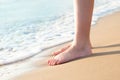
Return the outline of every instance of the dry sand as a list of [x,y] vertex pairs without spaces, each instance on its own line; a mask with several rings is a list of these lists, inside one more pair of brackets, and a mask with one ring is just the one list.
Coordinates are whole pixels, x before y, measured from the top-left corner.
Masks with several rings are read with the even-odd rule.
[[[39,68],[41,62],[39,61],[34,64],[34,65],[38,67],[34,70],[21,75],[15,78],[14,80],[120,80],[120,12],[115,13],[110,15],[108,15],[99,20],[97,24],[93,27],[92,26],[91,33],[91,39],[93,47],[93,54],[89,57],[84,58],[80,59],[67,63],[55,66],[47,66],[47,65],[42,68]],[[51,51],[54,51],[62,47],[64,45],[61,45],[49,50],[48,50],[43,53],[51,53]],[[68,44],[70,43],[66,43]]]

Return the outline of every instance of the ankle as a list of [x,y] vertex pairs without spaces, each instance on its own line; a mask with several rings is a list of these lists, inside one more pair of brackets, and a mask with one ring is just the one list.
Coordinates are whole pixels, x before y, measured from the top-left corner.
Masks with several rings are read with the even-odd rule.
[[81,50],[87,49],[91,49],[92,47],[91,42],[89,41],[83,41],[79,43],[72,42],[74,43],[71,45],[71,46],[76,49],[80,50],[83,49]]

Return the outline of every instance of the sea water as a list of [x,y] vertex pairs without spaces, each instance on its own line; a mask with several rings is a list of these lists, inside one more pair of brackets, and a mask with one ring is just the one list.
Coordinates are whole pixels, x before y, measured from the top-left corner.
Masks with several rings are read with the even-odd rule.
[[[22,60],[31,56],[31,57],[37,54],[41,54],[40,52],[49,47],[64,42],[68,41],[73,39],[74,33],[74,23],[73,4],[73,0],[0,0],[0,65],[9,64],[17,61]],[[98,19],[103,16],[118,10],[120,9],[120,0],[95,0],[94,12],[93,16],[92,25],[95,24]]]
[[[0,0],[0,65],[5,65],[20,61],[34,56],[38,54],[43,54],[42,51],[47,49],[58,44],[72,40],[74,36],[74,16],[73,0]],[[93,16],[92,25],[96,24],[97,20],[101,17],[114,12],[120,10],[120,0],[95,0],[95,3]],[[10,76],[11,72],[13,73],[17,71],[19,71],[24,68],[25,69],[27,70],[29,68],[24,65],[24,66],[18,65],[9,65],[4,67],[0,67],[0,79],[4,80],[8,79],[8,76]]]

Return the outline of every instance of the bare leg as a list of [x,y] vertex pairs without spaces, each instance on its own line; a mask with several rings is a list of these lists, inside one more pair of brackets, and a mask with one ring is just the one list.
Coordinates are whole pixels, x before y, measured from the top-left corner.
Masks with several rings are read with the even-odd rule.
[[48,64],[52,66],[53,65],[60,64],[66,62],[82,57],[90,55],[92,53],[91,49],[90,36],[90,29],[92,17],[93,10],[94,0],[74,0],[74,6],[75,10],[74,8],[75,12],[74,10],[75,14],[75,35],[72,45],[66,50],[60,54],[56,55],[53,59],[48,60]]

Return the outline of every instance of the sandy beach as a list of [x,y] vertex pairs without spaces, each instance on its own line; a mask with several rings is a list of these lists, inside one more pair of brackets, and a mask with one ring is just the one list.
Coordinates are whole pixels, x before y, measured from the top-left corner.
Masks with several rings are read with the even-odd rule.
[[[63,64],[55,66],[49,66],[45,63],[47,63],[47,59],[52,57],[53,56],[48,57],[44,62],[43,60],[43,65],[39,60],[33,64],[33,65],[37,67],[37,68],[29,72],[27,72],[11,80],[120,80],[120,68],[119,70],[120,64],[120,12],[116,12],[116,13],[111,14],[104,17],[99,20],[96,25],[91,28],[91,40],[93,48],[92,49],[93,53],[91,56],[83,58],[76,60]],[[70,44],[71,43],[67,43],[60,45],[51,49],[44,51],[44,53],[49,53],[53,52],[66,45]],[[42,64],[44,67],[41,68]]]

